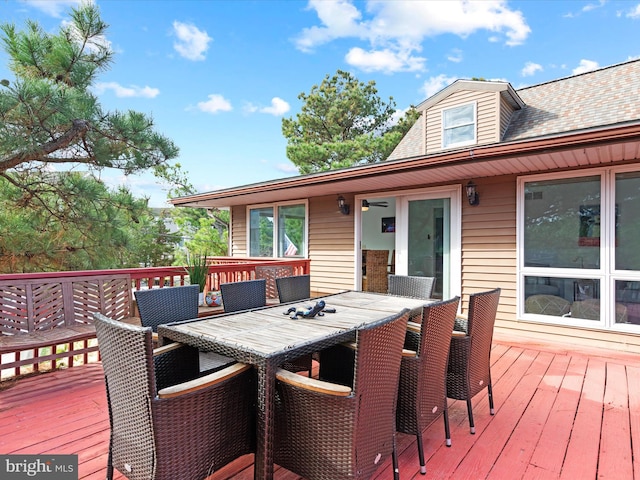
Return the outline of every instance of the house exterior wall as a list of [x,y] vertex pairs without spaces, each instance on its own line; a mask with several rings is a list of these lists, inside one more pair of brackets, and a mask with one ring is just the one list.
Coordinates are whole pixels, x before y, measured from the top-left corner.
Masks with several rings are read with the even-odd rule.
[[230,254],[231,256],[248,257],[247,239],[247,225],[246,206],[236,206],[231,208],[231,225],[232,223],[230,246],[231,244]]
[[499,104],[500,119],[500,126],[499,139],[502,140],[507,129],[512,116],[515,110],[513,106],[501,95],[499,96],[500,106]]
[[477,103],[477,145],[492,143],[499,141],[499,116],[497,110],[499,106],[499,93],[482,91],[459,91],[452,94],[441,102],[426,110],[426,153],[430,154],[442,151],[442,111],[448,108],[473,102]]
[[316,197],[309,200],[309,253],[311,277],[311,295],[331,294],[346,289],[353,289],[355,268],[354,261],[354,218],[353,214],[354,204],[353,195],[345,195],[346,203],[351,206],[352,213],[348,215],[343,215],[338,211],[335,196]]

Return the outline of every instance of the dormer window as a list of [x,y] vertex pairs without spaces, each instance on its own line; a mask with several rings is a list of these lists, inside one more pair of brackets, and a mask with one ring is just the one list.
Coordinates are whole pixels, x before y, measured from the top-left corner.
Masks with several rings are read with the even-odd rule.
[[475,144],[477,143],[476,132],[476,102],[463,105],[442,110],[442,148],[448,148]]

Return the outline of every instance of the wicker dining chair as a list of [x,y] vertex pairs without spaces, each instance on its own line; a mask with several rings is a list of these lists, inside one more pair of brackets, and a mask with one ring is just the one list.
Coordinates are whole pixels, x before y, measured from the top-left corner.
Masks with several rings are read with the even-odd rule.
[[266,296],[266,279],[258,279],[252,280],[224,283],[220,285],[220,289],[224,311],[231,312],[246,310],[263,307],[267,305]]
[[[355,360],[352,364],[354,382],[348,385],[341,385],[298,375],[282,369],[277,370],[277,388],[279,399],[276,405],[276,435],[275,462],[305,478],[317,480],[368,479],[373,475],[383,461],[395,452],[395,414],[402,349],[408,317],[408,309],[358,330],[355,345]],[[341,350],[352,350],[348,347],[338,346],[323,351],[321,359],[335,351],[338,356],[342,355]]]
[[434,303],[423,306],[423,316],[421,325],[409,321],[405,343],[405,348],[412,348],[403,352],[400,377],[396,415],[396,428],[400,432],[416,436],[421,474],[426,472],[422,432],[442,415],[444,422],[446,445],[450,446],[451,442],[447,404],[446,382],[448,359],[452,332],[460,298],[457,296],[449,300]]
[[273,299],[277,298],[277,293],[276,282],[278,278],[282,278],[294,275],[293,265],[260,265],[255,267],[255,279],[266,279],[266,296]]
[[278,293],[278,296],[280,303],[285,303],[309,299],[311,295],[310,292],[310,275],[298,275],[278,278],[275,280]]
[[[281,277],[275,279],[279,299],[280,303],[286,303],[310,299],[310,275],[297,275],[293,276]],[[308,371],[308,375],[312,377],[313,356],[311,354],[289,361],[284,364],[285,369],[295,372]]]
[[199,285],[182,286],[157,288],[143,290],[136,290],[134,294],[140,319],[141,325],[151,327],[153,332],[157,332],[158,325],[197,318],[198,317]]
[[152,350],[151,327],[141,327],[112,320],[96,312],[94,319],[106,384],[110,424],[110,434],[107,479],[112,479],[115,468],[130,480],[156,480],[203,479],[226,464],[243,455],[255,451],[255,417],[256,379],[255,372],[249,365],[238,363],[212,374],[200,376],[197,349],[176,343]]
[[473,435],[475,431],[471,399],[487,387],[490,413],[494,415],[494,407],[490,367],[490,356],[494,325],[498,306],[501,289],[497,288],[492,290],[469,295],[468,319],[457,318],[455,324],[451,342],[447,378],[447,397],[466,401],[469,419],[470,431]]
[[402,275],[388,275],[388,293],[392,295],[416,298],[431,299],[435,282],[435,277],[408,276]]
[[[152,327],[154,346],[158,346],[157,326],[163,324],[193,319],[198,317],[199,285],[167,287],[136,291],[134,292],[141,325]],[[199,356],[202,371],[220,369],[234,363],[234,359],[212,352],[201,352]]]

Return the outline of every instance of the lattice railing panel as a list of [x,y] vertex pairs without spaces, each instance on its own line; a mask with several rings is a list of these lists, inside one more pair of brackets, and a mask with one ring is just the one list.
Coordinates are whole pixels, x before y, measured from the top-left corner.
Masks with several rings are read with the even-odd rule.
[[65,326],[65,317],[63,297],[63,288],[61,283],[57,283],[33,284],[32,289],[33,315],[33,330],[48,330],[57,326]]
[[6,334],[14,334],[23,331],[27,332],[29,327],[28,323],[27,300],[26,288],[22,285],[18,286],[14,285],[2,285],[0,288],[0,332]]
[[104,304],[104,309],[103,314],[110,318],[117,320],[121,320],[131,315],[131,280],[120,278],[116,278],[104,282],[103,286]]
[[101,288],[102,280],[93,280],[89,281],[73,281],[73,307],[74,311],[73,320],[77,323],[92,323],[93,313],[102,313],[101,304]]

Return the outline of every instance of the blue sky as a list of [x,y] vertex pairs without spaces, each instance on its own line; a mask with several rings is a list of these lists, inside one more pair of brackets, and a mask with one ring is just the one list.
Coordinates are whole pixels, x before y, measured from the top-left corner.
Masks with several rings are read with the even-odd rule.
[[[112,68],[101,75],[95,89],[105,109],[142,111],[154,117],[157,130],[172,139],[180,149],[179,162],[199,192],[281,178],[298,174],[286,157],[286,141],[281,132],[282,117],[295,117],[302,105],[297,97],[340,69],[349,71],[362,82],[375,81],[381,99],[393,98],[399,111],[418,104],[459,78],[479,77],[509,81],[516,89],[640,57],[640,1],[460,1],[238,0],[97,0],[103,20],[110,25],[106,39],[116,53]],[[0,21],[23,27],[25,19],[37,20],[46,30],[56,31],[79,0],[5,0],[0,3]],[[125,177],[107,171],[102,177],[111,184],[126,183],[136,195],[149,197],[151,206],[165,206],[166,193],[151,175]],[[5,53],[0,51],[0,78],[11,78]]]

